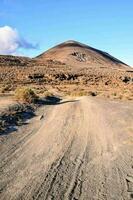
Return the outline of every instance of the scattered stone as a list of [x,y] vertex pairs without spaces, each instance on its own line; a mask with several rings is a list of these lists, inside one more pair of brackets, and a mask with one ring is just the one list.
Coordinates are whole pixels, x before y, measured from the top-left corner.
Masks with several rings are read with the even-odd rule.
[[75,57],[76,57],[77,60],[81,62],[83,62],[87,61],[87,59],[86,54],[78,52],[73,52],[71,55]]
[[44,115],[41,115],[40,118],[41,121],[44,117]]

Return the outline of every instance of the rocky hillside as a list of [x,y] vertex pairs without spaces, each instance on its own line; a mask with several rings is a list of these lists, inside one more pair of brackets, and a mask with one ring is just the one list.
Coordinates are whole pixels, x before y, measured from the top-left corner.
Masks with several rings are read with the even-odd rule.
[[17,56],[6,55],[4,56],[5,55],[0,55],[0,66],[25,66],[32,60],[30,58]]
[[133,97],[133,69],[127,65],[115,58],[104,52],[87,46],[77,42],[72,41],[68,41],[59,45],[32,59],[23,57],[7,56],[0,56],[0,86],[2,92],[13,91],[19,85],[29,85],[38,89],[39,90],[47,86],[51,86],[54,87],[60,91],[66,93],[74,92],[78,90],[83,91],[94,91],[98,94],[103,94],[107,96],[113,95],[116,96],[121,94],[125,96],[125,93],[131,100]]
[[88,67],[86,68],[93,67],[100,67],[117,68],[123,69],[128,67],[126,64],[112,56],[107,53],[78,42],[70,40],[70,41],[65,42],[56,46],[45,52],[36,58],[41,60],[39,61],[43,61],[51,59],[53,60],[57,60],[77,68],[81,68]]

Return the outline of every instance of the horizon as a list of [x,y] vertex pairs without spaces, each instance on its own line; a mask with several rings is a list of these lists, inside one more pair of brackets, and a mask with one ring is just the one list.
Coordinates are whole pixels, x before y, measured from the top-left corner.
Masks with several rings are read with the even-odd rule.
[[84,0],[76,2],[76,0],[70,1],[60,1],[58,2],[54,0],[45,3],[41,0],[36,3],[30,0],[28,2],[25,0],[2,0],[0,10],[0,54],[5,55],[20,55],[30,57],[34,57],[55,46],[63,42],[70,40],[74,40],[106,52],[127,64],[133,67],[133,60],[132,56],[133,50],[133,26],[132,28],[133,20],[133,15],[132,11],[133,7],[133,2],[129,0],[125,2],[117,1],[107,2],[103,0],[99,2],[98,0],[91,1]]

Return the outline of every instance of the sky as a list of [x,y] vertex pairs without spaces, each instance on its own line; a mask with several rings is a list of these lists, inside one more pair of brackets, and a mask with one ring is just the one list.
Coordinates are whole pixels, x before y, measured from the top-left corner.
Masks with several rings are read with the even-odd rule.
[[133,66],[133,0],[109,0],[111,1],[103,0],[0,0],[0,54],[4,54],[23,55],[33,57],[56,45],[57,44],[69,40],[75,40],[89,45],[93,47],[107,52],[126,63]]

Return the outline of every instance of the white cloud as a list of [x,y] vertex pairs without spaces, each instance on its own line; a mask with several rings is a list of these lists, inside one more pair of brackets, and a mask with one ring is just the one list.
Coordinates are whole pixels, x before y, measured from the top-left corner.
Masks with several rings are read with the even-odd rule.
[[18,31],[15,29],[9,26],[3,26],[5,27],[0,27],[0,54],[10,54],[14,55],[20,53],[18,52],[20,48],[27,49],[34,49],[38,46],[37,45],[33,45],[33,44],[27,41],[19,35]]

